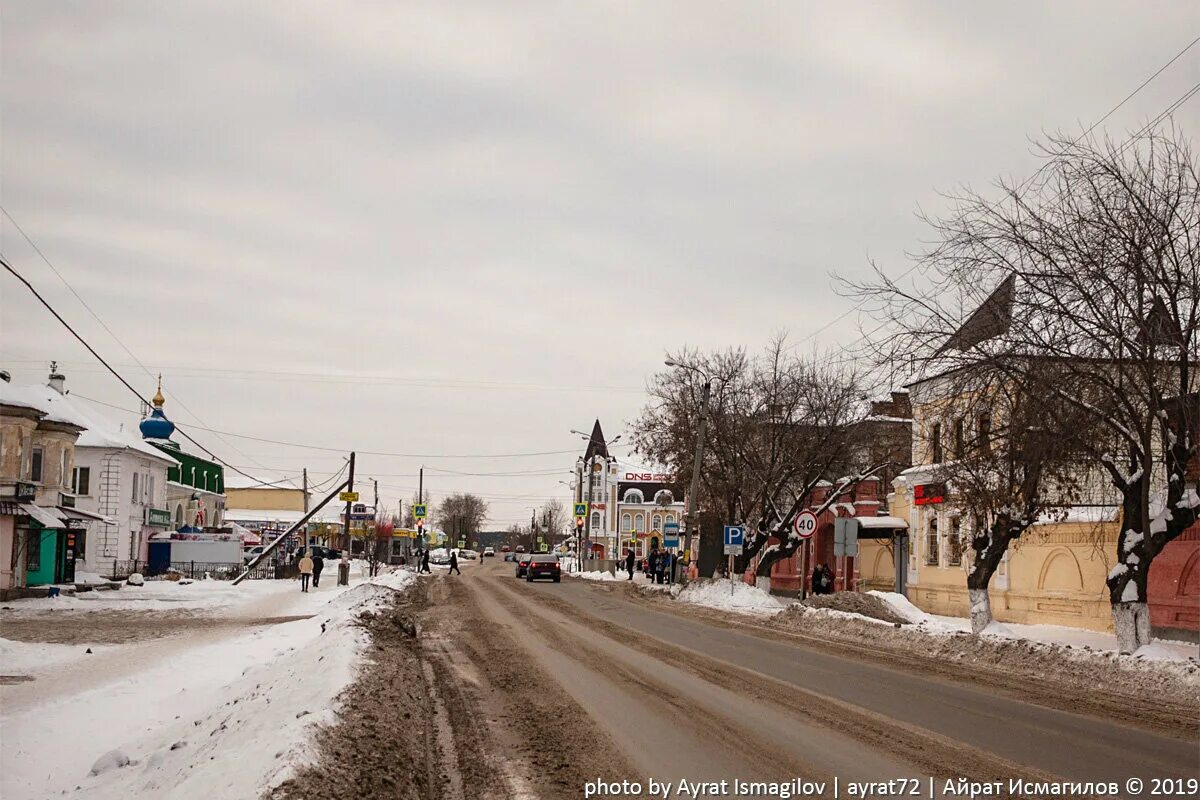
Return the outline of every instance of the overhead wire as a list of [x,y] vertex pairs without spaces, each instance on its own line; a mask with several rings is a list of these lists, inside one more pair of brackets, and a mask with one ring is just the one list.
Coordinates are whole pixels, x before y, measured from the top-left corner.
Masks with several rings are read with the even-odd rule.
[[[50,260],[41,248],[24,229],[8,210],[0,203],[0,211],[9,221],[33,250],[71,293],[108,334],[152,380],[156,377],[105,322],[99,315],[74,288]],[[191,416],[201,425],[206,424],[184,401],[169,389],[166,394],[185,412]],[[242,452],[234,445],[218,436],[218,438],[238,454],[252,461],[256,460]]]
[[[1088,128],[1071,142],[1073,146],[1086,137],[1197,44],[1200,43],[1200,36],[1197,36],[1123,98]],[[1153,120],[1128,139],[1117,152],[1119,154],[1136,139],[1175,111],[1200,90],[1200,82],[1190,89]],[[866,306],[869,300],[862,300],[832,320],[794,342],[790,347],[794,349],[817,336]],[[1056,159],[1050,159],[1019,185],[1017,192],[1031,182]],[[914,264],[891,281],[903,280],[920,266],[919,262]],[[870,334],[865,334],[851,342],[850,347],[866,340]]]

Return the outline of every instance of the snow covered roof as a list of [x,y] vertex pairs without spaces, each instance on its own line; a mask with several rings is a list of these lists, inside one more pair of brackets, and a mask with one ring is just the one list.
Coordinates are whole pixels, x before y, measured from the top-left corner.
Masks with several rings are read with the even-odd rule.
[[866,516],[862,517],[857,517],[861,527],[871,529],[908,529],[908,523],[904,519],[894,516]]
[[68,402],[66,398],[47,385],[15,385],[8,382],[0,381],[0,403],[10,405],[30,408],[41,412],[46,420],[84,427],[88,426],[73,401]]

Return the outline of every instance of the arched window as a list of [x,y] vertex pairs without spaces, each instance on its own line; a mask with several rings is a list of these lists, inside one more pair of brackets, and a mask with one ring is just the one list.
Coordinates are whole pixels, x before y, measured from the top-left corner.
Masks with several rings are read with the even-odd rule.
[[621,517],[621,531],[626,533],[630,531],[632,523],[631,515],[627,513],[623,513]]
[[631,504],[640,504],[644,503],[644,495],[639,489],[630,489],[626,491],[623,502]]
[[600,512],[596,511],[592,513],[591,522],[591,528],[594,530],[598,530],[601,526],[601,516]]
[[645,532],[645,518],[643,514],[639,513],[634,516],[634,528],[636,532],[641,533]]
[[663,527],[662,525],[663,519],[661,515],[655,514],[652,518],[652,531],[662,531]]
[[177,528],[182,527],[183,523],[183,519],[184,509],[182,504],[178,504],[175,511],[175,524]]
[[674,501],[673,494],[670,490],[664,489],[658,491],[655,496],[655,503],[662,505],[671,505]]
[[665,516],[665,523],[671,523],[675,522],[675,514],[671,513],[667,513]]

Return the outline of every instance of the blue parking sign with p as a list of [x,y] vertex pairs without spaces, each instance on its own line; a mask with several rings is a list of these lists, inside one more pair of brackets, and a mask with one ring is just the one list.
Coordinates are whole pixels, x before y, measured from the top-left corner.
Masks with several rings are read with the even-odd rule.
[[743,526],[731,525],[726,525],[724,528],[724,544],[727,546],[744,546],[745,531]]

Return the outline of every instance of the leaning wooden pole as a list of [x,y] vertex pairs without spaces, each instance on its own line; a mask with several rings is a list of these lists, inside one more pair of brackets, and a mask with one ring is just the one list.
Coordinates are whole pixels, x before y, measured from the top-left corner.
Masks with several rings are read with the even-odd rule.
[[269,545],[265,547],[262,553],[248,564],[244,572],[233,581],[233,585],[237,585],[246,578],[249,574],[261,561],[269,556],[276,548],[296,531],[306,525],[311,518],[327,504],[339,495],[341,491],[351,485],[348,479],[336,487],[318,504],[304,515],[301,520],[294,524],[283,534],[278,537]]

